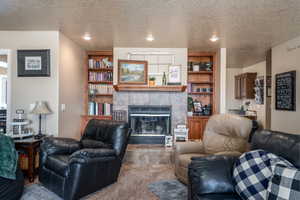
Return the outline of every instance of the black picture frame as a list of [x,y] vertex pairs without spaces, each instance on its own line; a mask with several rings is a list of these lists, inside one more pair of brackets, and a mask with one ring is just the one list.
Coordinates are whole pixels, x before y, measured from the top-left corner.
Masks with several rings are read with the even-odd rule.
[[276,73],[275,80],[275,109],[277,110],[290,111],[296,111],[296,71],[291,71],[283,73],[277,74]]
[[18,50],[17,53],[18,73],[18,77],[50,77],[50,49],[40,49],[38,50]]

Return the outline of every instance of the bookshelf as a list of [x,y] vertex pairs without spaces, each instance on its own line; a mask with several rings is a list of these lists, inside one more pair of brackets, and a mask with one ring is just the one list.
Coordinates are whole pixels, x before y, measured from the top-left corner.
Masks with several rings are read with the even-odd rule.
[[83,121],[85,125],[89,120],[94,118],[106,120],[111,120],[112,116],[113,90],[113,55],[112,51],[88,51],[86,56],[85,77],[84,105],[84,115],[82,115]]
[[189,139],[202,139],[203,133],[205,129],[206,124],[210,116],[215,113],[215,81],[216,61],[216,57],[215,53],[188,52],[188,70],[187,74],[188,80],[188,84],[187,89],[189,99],[190,98],[195,102],[199,102],[206,111],[207,112],[196,112],[193,108],[193,115],[188,117],[189,135]]

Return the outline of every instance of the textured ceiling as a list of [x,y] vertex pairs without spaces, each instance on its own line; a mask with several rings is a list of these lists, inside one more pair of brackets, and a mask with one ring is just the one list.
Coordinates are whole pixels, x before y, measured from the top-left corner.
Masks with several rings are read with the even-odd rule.
[[[0,30],[59,30],[79,44],[87,50],[110,49],[114,46],[119,47],[187,47],[192,50],[210,51],[222,47],[228,48],[228,62],[230,67],[242,67],[263,60],[267,49],[282,42],[300,35],[300,0],[0,0]],[[213,43],[208,40],[214,32],[220,37],[220,41]],[[83,41],[82,36],[87,32],[94,38],[89,42]],[[150,32],[154,35],[155,41],[150,43],[144,39]]]

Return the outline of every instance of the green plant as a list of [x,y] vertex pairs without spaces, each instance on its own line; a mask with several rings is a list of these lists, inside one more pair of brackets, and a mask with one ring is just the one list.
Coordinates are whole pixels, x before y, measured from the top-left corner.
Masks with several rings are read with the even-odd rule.
[[191,112],[192,112],[194,107],[193,104],[193,98],[192,97],[188,97],[188,111]]
[[150,77],[149,80],[151,81],[155,81],[156,78],[154,77]]

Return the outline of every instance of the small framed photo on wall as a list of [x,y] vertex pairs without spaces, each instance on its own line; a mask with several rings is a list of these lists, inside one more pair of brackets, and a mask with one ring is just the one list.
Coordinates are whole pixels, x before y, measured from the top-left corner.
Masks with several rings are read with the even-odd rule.
[[179,65],[171,65],[169,66],[168,81],[168,85],[181,85],[181,66]]
[[50,51],[51,50],[48,49],[44,50],[18,50],[17,53],[18,61],[17,59],[18,67],[18,76],[21,77],[49,77],[50,75]]

